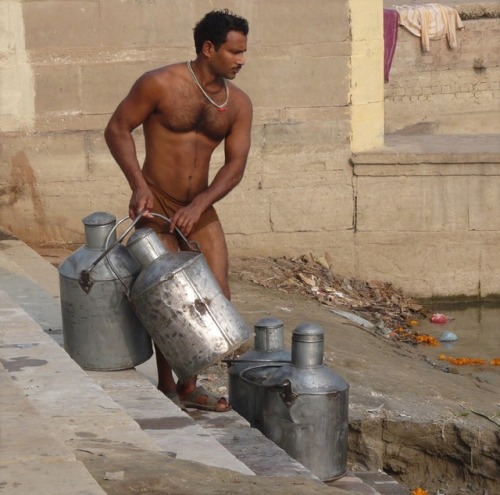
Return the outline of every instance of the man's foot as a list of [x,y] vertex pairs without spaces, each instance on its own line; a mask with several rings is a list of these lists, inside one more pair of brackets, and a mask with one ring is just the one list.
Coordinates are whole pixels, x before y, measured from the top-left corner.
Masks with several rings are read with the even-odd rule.
[[223,396],[218,398],[208,391],[202,386],[197,386],[189,392],[180,395],[180,400],[185,407],[198,409],[200,410],[216,412],[225,412],[230,411],[231,407]]

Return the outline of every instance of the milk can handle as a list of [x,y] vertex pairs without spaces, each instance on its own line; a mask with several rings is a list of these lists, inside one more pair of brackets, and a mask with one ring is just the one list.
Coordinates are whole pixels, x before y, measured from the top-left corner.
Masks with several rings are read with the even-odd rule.
[[[112,264],[108,255],[111,250],[125,238],[142,217],[145,211],[143,209],[134,219],[132,223],[116,241],[112,245],[108,247],[108,244],[112,234],[118,227],[120,225],[130,217],[127,216],[118,221],[108,234],[105,241],[105,250],[92,264],[89,268],[81,271],[80,276],[79,283],[84,292],[89,293],[94,283],[90,275],[91,272],[100,261],[105,257],[109,266],[124,288],[126,296],[129,297],[129,292],[128,288]],[[199,245],[196,241],[188,240],[180,230],[176,226],[175,231],[188,246],[192,251],[201,252]],[[168,223],[170,223],[171,219],[161,214],[150,212],[150,215],[164,220]]]
[[[201,252],[199,245],[196,241],[190,240],[187,239],[178,227],[175,227],[175,231],[179,236],[189,247],[192,251]],[[151,212],[150,213],[151,216],[160,218],[164,220],[168,223],[171,223],[171,219],[166,216],[157,213]],[[142,211],[141,214],[142,216]]]
[[244,369],[239,373],[239,377],[242,381],[255,386],[265,388],[282,388],[286,383],[266,384],[253,382],[253,381],[244,376],[244,373],[249,371],[279,366],[283,366],[285,364],[290,364],[286,362],[274,362],[264,365],[260,365],[249,367]]
[[143,212],[141,212],[133,221],[129,227],[125,231],[112,245],[108,247],[108,244],[111,236],[115,231],[119,225],[130,217],[125,217],[118,221],[115,226],[111,229],[106,238],[104,247],[105,249],[103,253],[86,269],[81,271],[80,274],[79,284],[84,291],[84,292],[89,293],[94,283],[90,276],[91,272],[100,261],[105,257],[111,269],[116,276],[127,291],[127,287],[113,266],[108,257],[109,252],[118,244],[120,243],[141,218]]
[[[122,285],[123,285],[125,295],[130,301],[130,291],[128,286],[124,282],[112,264],[111,260],[108,256],[109,252],[119,243],[123,240],[126,236],[137,223],[143,215],[145,210],[142,210],[133,221],[132,223],[109,249],[107,245],[114,230],[122,223],[130,217],[126,217],[122,218],[109,233],[105,242],[105,251],[101,257],[96,261],[92,267],[93,268],[104,255],[111,269]],[[176,232],[193,251],[201,252],[201,251],[197,242],[188,240],[182,233],[179,228],[175,227]],[[171,219],[158,213],[150,212],[150,215],[164,220],[168,223],[170,223]]]
[[269,389],[276,389],[280,390],[279,396],[287,407],[290,407],[297,399],[299,395],[292,390],[292,384],[289,379],[285,378],[280,382],[274,383],[260,384],[252,381],[245,377],[244,374],[247,371],[254,370],[260,368],[266,368],[277,365],[282,366],[288,363],[275,364],[273,361],[273,364],[267,365],[261,365],[247,368],[243,370],[239,373],[239,377],[242,381],[254,386]]

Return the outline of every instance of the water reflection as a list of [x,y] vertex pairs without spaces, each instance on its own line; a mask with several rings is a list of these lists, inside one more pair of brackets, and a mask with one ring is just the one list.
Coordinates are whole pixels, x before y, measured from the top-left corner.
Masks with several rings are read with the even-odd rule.
[[441,313],[454,319],[445,324],[433,324],[428,321],[421,322],[415,330],[421,333],[426,333],[438,339],[444,331],[454,332],[458,337],[458,341],[450,342],[442,342],[439,347],[430,348],[426,354],[437,356],[441,353],[455,357],[481,358],[490,361],[495,358],[500,358],[500,303],[432,303],[425,306],[435,313]]

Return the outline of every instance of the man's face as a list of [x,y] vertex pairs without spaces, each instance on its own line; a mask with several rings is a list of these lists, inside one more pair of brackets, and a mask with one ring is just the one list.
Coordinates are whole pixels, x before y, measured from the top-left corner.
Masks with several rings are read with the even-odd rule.
[[220,46],[218,51],[216,51],[214,46],[211,47],[211,64],[214,72],[221,76],[231,80],[234,79],[239,71],[245,63],[244,54],[247,49],[247,37],[239,31],[230,31],[227,36],[225,42]]

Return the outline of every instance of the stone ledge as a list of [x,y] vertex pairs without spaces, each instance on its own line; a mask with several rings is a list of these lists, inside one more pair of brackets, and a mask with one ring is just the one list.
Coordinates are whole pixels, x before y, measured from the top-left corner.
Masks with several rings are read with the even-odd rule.
[[[354,175],[366,175],[359,166],[384,165],[409,165],[420,164],[441,165],[446,164],[455,165],[468,164],[466,165],[492,164],[492,169],[477,168],[469,169],[461,168],[459,175],[500,175],[500,136],[493,134],[467,135],[403,135],[391,134],[385,136],[385,146],[368,151],[355,153],[349,158],[354,166]],[[436,175],[442,175],[444,170],[440,169]],[[410,175],[421,175],[417,172]],[[382,173],[377,175],[386,175]]]

